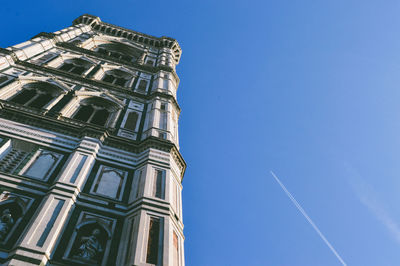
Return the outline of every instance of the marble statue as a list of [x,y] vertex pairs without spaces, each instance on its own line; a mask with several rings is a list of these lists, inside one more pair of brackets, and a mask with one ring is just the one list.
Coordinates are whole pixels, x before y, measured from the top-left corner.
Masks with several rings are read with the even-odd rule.
[[9,231],[13,225],[14,224],[14,220],[9,209],[5,209],[4,211],[3,209],[2,215],[0,218],[0,240],[4,240],[7,235]]
[[94,229],[91,234],[90,236],[83,236],[80,241],[81,243],[79,250],[78,257],[87,260],[96,260],[97,255],[104,251],[103,250],[102,247],[98,239],[98,237],[100,234],[100,230],[98,229]]

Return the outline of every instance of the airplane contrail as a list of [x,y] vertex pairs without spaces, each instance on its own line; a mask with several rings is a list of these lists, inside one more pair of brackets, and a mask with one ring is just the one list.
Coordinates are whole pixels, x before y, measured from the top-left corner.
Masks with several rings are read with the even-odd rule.
[[297,208],[310,224],[314,229],[329,248],[341,263],[343,266],[347,265],[341,257],[330,243],[322,233],[300,205],[297,201],[292,195],[286,188],[276,175],[271,171],[270,172],[271,174],[278,183],[283,190]]

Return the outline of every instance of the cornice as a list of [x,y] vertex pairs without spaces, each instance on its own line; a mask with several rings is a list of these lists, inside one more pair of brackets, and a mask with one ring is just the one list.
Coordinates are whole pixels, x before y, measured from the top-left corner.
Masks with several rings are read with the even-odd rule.
[[175,144],[173,142],[151,136],[143,140],[131,140],[114,135],[114,129],[110,128],[106,128],[64,117],[57,113],[52,113],[42,109],[35,109],[2,100],[0,100],[0,117],[13,121],[32,126],[48,130],[77,138],[92,137],[100,140],[105,145],[115,148],[134,153],[140,153],[150,148],[152,148],[171,153],[181,170],[181,178],[182,180],[186,167],[186,163]]
[[29,189],[30,194],[32,193],[36,196],[40,195],[41,196],[45,195],[45,194],[48,190],[48,185],[46,182],[29,178],[24,177],[19,175],[12,174],[4,172],[0,172],[0,183],[3,187],[4,183],[12,186],[24,187]]
[[178,42],[174,39],[166,36],[158,37],[153,36],[142,33],[104,22],[103,23],[99,17],[87,14],[84,14],[79,17],[73,21],[73,25],[81,24],[85,24],[90,26],[94,30],[110,36],[120,37],[125,38],[130,41],[133,41],[158,48],[162,48],[164,47],[172,49],[174,53],[176,60],[176,64],[178,64],[182,53],[182,50]]

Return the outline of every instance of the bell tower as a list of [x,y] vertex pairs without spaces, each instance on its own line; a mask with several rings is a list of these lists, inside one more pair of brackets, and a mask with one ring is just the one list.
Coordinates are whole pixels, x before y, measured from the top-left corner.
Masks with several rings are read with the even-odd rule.
[[168,37],[156,37],[102,22],[99,17],[85,14],[74,20],[72,26],[53,33],[40,33],[28,41],[0,50],[0,264],[7,265],[149,265],[184,266],[184,241],[182,215],[182,181],[186,165],[179,151],[178,120],[181,111],[176,98],[179,79],[175,70],[181,55],[181,49],[177,41]]

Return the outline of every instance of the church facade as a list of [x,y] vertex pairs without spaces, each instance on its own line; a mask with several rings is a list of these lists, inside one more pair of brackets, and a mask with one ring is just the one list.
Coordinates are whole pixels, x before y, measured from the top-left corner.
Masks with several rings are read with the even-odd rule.
[[83,15],[73,21],[72,26],[53,33],[41,33],[26,42],[0,50],[0,264],[5,265],[184,265],[184,243],[181,194],[183,177],[186,165],[179,151],[178,121],[180,110],[176,97],[179,80],[175,70],[181,55],[181,49],[177,41],[168,37],[155,37],[103,22],[97,16]]

